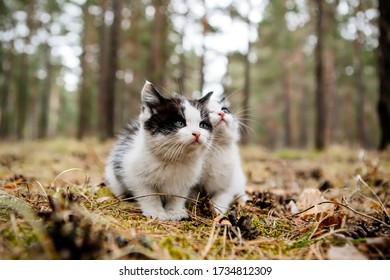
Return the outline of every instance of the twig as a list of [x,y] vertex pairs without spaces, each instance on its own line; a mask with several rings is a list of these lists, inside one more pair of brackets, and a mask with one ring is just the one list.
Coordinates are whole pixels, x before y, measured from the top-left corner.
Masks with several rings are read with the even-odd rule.
[[216,239],[216,236],[218,236],[220,229],[220,228],[217,229],[217,233],[214,235],[215,230],[216,226],[215,222],[214,221],[212,228],[208,241],[205,248],[202,253],[201,258],[202,259],[204,259],[205,258],[207,254],[210,250]]
[[378,201],[380,204],[383,210],[383,211],[389,220],[390,220],[390,218],[389,213],[388,213],[386,208],[381,200],[369,185],[362,179],[360,175],[357,176],[357,181],[359,181],[363,183],[363,185],[369,189]]
[[310,235],[308,239],[309,240],[311,240],[314,235],[318,229],[320,224],[323,222],[321,221],[323,221],[330,215],[326,215],[324,219],[322,216],[323,216],[323,212],[320,213],[320,218],[315,228]]
[[56,176],[54,180],[51,182],[50,186],[55,186],[54,183],[64,174],[71,171],[82,171],[84,173],[85,179],[84,184],[85,186],[88,180],[88,177],[84,169],[78,168],[71,168],[66,170],[65,170],[60,173],[60,174]]
[[356,214],[360,215],[366,218],[371,219],[382,224],[387,227],[390,228],[390,225],[376,218],[358,211],[352,208],[345,204],[337,202],[329,201],[323,201],[306,209],[295,214],[290,216],[293,217],[299,215],[310,210],[318,205],[327,204],[333,204],[338,205],[344,207],[348,209]]
[[42,184],[38,181],[34,181],[33,183],[37,184],[41,189],[42,190],[46,197],[47,199],[48,197],[48,196]]

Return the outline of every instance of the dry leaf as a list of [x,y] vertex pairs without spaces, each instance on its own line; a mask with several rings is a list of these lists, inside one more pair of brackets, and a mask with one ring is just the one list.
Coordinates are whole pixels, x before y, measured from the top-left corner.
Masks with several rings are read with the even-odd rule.
[[322,194],[318,189],[310,188],[304,190],[298,199],[297,203],[298,211],[302,211],[311,207],[314,206],[313,208],[303,213],[304,216],[313,215],[323,212],[326,212],[326,214],[331,214],[336,206],[332,204],[325,204],[317,205],[320,203],[326,201],[322,195]]
[[231,222],[229,220],[226,216],[219,215],[213,220],[217,223],[224,226],[224,225],[228,226],[232,226]]
[[8,184],[2,186],[2,188],[7,189],[15,189],[17,185],[19,185],[25,182],[26,182],[26,178],[24,176],[20,175],[15,175],[15,177],[11,179],[11,181],[7,183]]

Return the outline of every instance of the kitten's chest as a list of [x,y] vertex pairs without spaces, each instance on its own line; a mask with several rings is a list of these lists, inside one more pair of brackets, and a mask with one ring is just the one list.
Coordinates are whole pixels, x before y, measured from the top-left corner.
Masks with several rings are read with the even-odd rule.
[[205,177],[215,180],[222,180],[220,181],[227,180],[231,176],[233,171],[235,158],[230,149],[223,149],[225,150],[220,150],[216,152],[211,153],[207,159],[206,163],[204,167],[204,172],[206,175]]
[[178,189],[189,188],[196,183],[196,181],[199,177],[202,169],[202,165],[200,159],[194,159],[193,161],[174,163],[176,164],[168,163],[164,163],[151,159],[149,159],[144,162],[144,167],[138,171],[138,175],[146,180],[149,185],[153,186],[162,191],[175,193]]

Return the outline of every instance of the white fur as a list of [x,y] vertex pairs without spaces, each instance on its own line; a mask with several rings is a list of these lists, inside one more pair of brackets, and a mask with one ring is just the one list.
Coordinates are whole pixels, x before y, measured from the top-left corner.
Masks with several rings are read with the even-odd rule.
[[222,214],[226,213],[234,199],[238,196],[246,202],[247,198],[245,192],[246,179],[242,169],[238,145],[239,137],[239,125],[237,119],[231,114],[224,114],[224,121],[221,121],[221,116],[217,114],[221,112],[222,104],[215,99],[211,99],[208,106],[210,111],[210,119],[214,127],[213,133],[214,135],[211,148],[204,165],[204,171],[200,183],[204,190],[211,195],[211,199],[216,209]]
[[[133,137],[129,147],[125,149],[115,146],[110,155],[106,169],[106,179],[115,196],[122,196],[128,189],[136,198],[144,215],[165,220],[178,220],[187,216],[184,204],[191,187],[197,183],[201,175],[205,152],[210,143],[211,136],[208,131],[199,127],[201,119],[200,111],[194,107],[187,101],[184,102],[186,125],[173,135],[168,136],[159,134],[152,135],[142,127],[154,112],[150,110],[143,110],[139,116],[140,129]],[[123,184],[118,181],[115,175],[113,161],[119,156],[122,168]],[[143,91],[143,100],[156,102],[153,98],[144,93],[146,85]],[[164,193],[165,206],[160,196],[150,194]],[[200,133],[199,141],[195,142],[194,132]]]

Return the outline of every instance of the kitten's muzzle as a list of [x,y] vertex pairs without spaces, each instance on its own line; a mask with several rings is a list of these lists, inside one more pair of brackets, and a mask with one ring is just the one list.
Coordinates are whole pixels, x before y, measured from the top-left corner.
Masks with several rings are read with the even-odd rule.
[[201,134],[199,131],[196,131],[191,134],[195,137],[194,143],[195,142],[199,143],[199,138]]
[[223,122],[227,123],[225,119],[225,113],[222,111],[221,111],[217,113],[220,117],[220,119],[217,124],[218,125],[222,122]]

